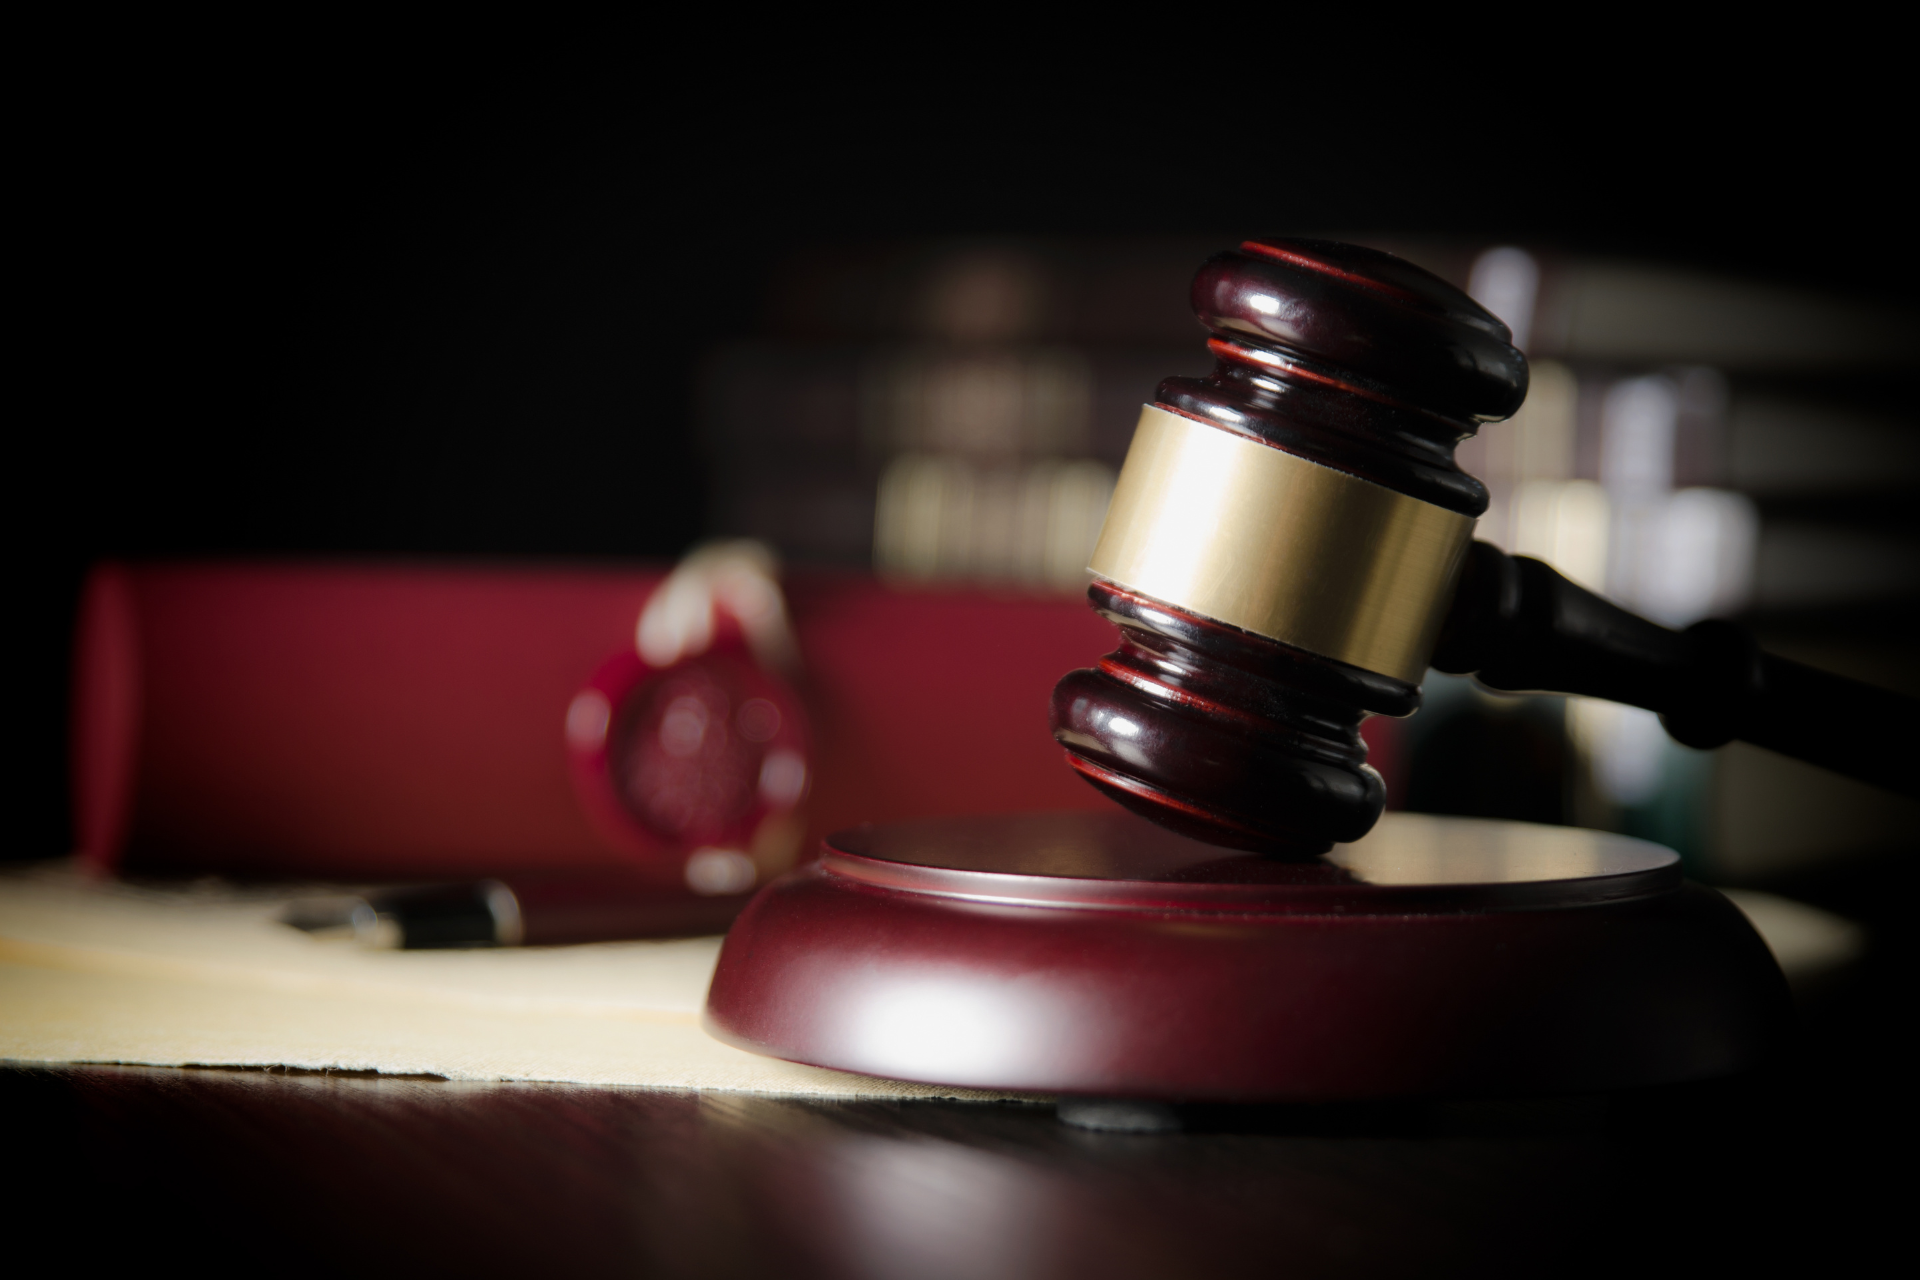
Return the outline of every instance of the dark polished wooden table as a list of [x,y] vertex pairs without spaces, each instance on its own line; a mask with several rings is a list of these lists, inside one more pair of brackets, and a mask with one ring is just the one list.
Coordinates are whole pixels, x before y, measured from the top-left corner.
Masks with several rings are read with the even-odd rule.
[[1206,1108],[1189,1112],[1187,1132],[1132,1136],[1069,1128],[1043,1105],[817,1104],[739,1096],[306,1074],[92,1067],[0,1070],[7,1126],[10,1244],[71,1265],[148,1266],[162,1259],[299,1274],[957,1277],[1522,1274],[1778,1268],[1795,1257],[1827,1274],[1860,1270],[1907,1237],[1901,1122],[1911,1095],[1904,1043],[1913,969],[1891,886],[1912,883],[1903,867],[1872,894],[1836,905],[1880,919],[1875,953],[1851,981],[1808,1002],[1798,1051],[1766,1072],[1744,1079],[1627,1095],[1371,1106]]

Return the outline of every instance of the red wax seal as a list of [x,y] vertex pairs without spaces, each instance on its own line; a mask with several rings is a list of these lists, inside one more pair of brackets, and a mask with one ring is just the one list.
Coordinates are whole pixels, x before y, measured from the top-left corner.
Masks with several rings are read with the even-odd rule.
[[565,729],[573,780],[584,807],[602,834],[663,877],[703,893],[737,893],[792,864],[802,829],[796,812],[811,782],[804,715],[793,692],[740,651],[725,647],[661,669],[629,651],[610,657],[569,704]]

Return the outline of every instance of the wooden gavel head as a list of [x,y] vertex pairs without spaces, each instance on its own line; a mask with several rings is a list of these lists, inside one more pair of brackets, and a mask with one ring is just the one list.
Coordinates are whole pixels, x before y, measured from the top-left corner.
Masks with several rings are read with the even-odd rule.
[[1511,416],[1526,396],[1527,366],[1504,325],[1454,286],[1390,254],[1338,243],[1264,238],[1216,255],[1198,270],[1190,299],[1219,364],[1205,379],[1168,378],[1143,412],[1092,561],[1091,604],[1121,629],[1121,645],[1095,668],[1069,672],[1053,693],[1052,728],[1078,772],[1115,800],[1169,827],[1221,845],[1306,858],[1364,834],[1380,815],[1386,794],[1358,731],[1367,714],[1406,715],[1414,710],[1487,490],[1454,464],[1454,448],[1481,424]]

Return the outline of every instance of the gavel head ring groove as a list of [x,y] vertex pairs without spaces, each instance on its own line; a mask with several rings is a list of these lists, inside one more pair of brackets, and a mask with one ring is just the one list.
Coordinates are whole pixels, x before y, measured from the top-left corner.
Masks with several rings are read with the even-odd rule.
[[1198,269],[1190,298],[1218,364],[1206,378],[1167,378],[1143,412],[1092,560],[1091,605],[1120,628],[1121,646],[1093,668],[1071,671],[1054,689],[1051,726],[1076,771],[1113,799],[1164,825],[1219,845],[1307,858],[1367,833],[1384,807],[1385,785],[1367,761],[1359,727],[1368,714],[1411,714],[1487,490],[1454,464],[1454,448],[1481,424],[1511,416],[1526,396],[1527,366],[1502,323],[1444,280],[1389,254],[1346,244],[1270,237],[1215,255]]

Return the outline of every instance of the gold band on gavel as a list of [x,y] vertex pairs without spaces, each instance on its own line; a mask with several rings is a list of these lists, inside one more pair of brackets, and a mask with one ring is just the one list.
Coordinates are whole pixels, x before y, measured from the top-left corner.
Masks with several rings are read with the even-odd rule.
[[1420,683],[1436,641],[1474,525],[1473,519],[1199,421],[1147,404],[1140,419],[1090,565],[1092,573],[1147,596],[1301,649],[1411,683]]

